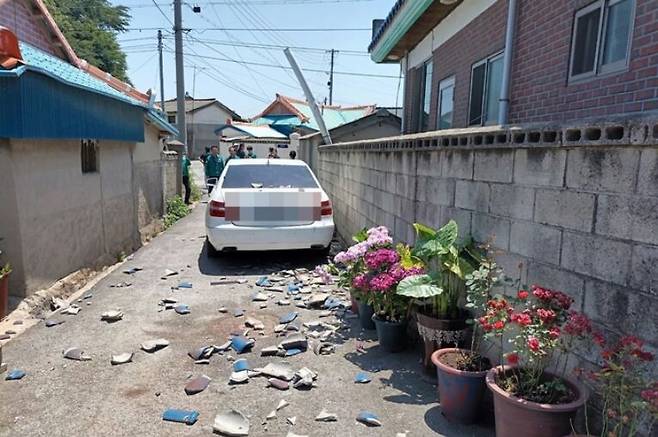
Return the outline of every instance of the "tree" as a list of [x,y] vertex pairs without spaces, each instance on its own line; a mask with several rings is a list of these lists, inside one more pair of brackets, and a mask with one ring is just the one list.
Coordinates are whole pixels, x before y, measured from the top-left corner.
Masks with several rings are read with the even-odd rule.
[[45,0],[48,7],[56,22],[79,57],[109,73],[120,80],[129,82],[126,72],[127,68],[126,57],[117,41],[118,33],[125,32],[131,17],[126,6],[112,6],[108,0]]

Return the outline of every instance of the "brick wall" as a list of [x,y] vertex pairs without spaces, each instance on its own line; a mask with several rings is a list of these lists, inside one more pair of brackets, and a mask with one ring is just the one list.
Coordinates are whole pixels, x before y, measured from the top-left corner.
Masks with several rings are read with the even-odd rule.
[[[510,114],[510,123],[554,121],[559,122],[587,117],[636,112],[658,109],[658,0],[636,0],[636,13],[629,70],[575,83],[567,83],[574,15],[577,10],[588,4],[592,0],[520,0],[513,63]],[[472,64],[504,49],[504,39],[506,27],[507,0],[500,0],[433,52],[434,70],[432,92],[430,124],[433,130],[436,125],[438,84],[443,79],[455,74],[455,102],[454,127],[466,127],[468,123],[468,112]],[[413,99],[416,78],[411,72],[407,75],[405,107],[412,109],[405,111],[406,120],[413,120],[418,106]],[[415,126],[407,124],[406,132],[415,132]]]
[[644,338],[655,351],[658,346],[658,291],[656,287],[658,254],[658,122],[657,118],[651,121],[623,122],[616,124],[590,124],[568,129],[490,131],[484,128],[415,135],[321,147],[318,175],[333,202],[338,232],[346,240],[364,226],[384,225],[390,228],[398,240],[413,242],[412,222],[421,222],[437,227],[455,218],[463,235],[470,234],[480,242],[491,238],[498,251],[497,260],[510,276],[520,275],[524,283],[535,283],[562,290],[574,296],[578,306],[599,324],[614,332],[632,332]]
[[28,1],[23,1],[7,0],[5,1],[0,1],[0,26],[6,27],[12,31],[17,36],[19,40],[27,43],[55,56],[63,57],[62,53],[52,43],[45,26],[38,15],[31,13]]

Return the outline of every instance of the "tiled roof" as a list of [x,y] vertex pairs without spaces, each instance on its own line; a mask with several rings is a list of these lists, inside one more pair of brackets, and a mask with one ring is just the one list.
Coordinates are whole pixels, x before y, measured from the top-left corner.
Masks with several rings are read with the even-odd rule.
[[229,128],[233,128],[253,138],[264,138],[287,139],[287,136],[273,129],[267,125],[259,125],[251,123],[234,123],[236,122],[226,125],[224,125],[215,131],[217,133],[224,129]]
[[[185,99],[185,109],[186,113],[197,110],[216,103],[232,116],[235,119],[241,119],[241,117],[234,111],[214,98],[202,99],[194,99],[189,97]],[[177,103],[176,99],[171,99],[164,102],[164,112],[171,114],[177,112]]]

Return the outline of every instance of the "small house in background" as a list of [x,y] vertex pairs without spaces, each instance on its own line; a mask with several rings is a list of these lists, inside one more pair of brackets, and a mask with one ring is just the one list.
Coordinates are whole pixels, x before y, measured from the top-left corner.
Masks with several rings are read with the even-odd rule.
[[226,155],[228,147],[234,144],[239,143],[244,144],[245,148],[250,145],[258,158],[267,158],[271,146],[277,149],[280,157],[286,157],[291,149],[297,151],[297,142],[292,146],[289,136],[285,135],[278,131],[266,125],[255,125],[250,123],[240,122],[232,122],[232,123],[219,126],[215,131],[216,136],[219,140],[221,153]]
[[121,253],[129,253],[141,245],[143,233],[163,212],[163,162],[160,156],[165,138],[178,132],[150,104],[148,96],[79,59],[58,28],[41,0],[0,2],[0,87],[3,99],[0,111],[0,247],[3,262],[11,262],[10,294],[17,297],[25,296],[81,268],[115,261]]
[[[214,98],[200,99],[193,98],[192,96],[186,95],[185,103],[187,134],[187,145],[190,158],[197,158],[202,154],[207,146],[218,143],[215,131],[218,125],[234,121],[240,121],[243,119],[234,111]],[[164,110],[167,116],[167,121],[173,125],[177,124],[177,103],[176,99],[166,100]]]

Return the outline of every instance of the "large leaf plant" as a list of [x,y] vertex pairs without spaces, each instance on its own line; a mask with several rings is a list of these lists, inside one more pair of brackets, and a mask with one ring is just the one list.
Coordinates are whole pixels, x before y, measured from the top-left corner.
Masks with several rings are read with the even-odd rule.
[[452,220],[438,230],[419,223],[413,225],[417,235],[416,242],[412,251],[411,255],[422,262],[425,268],[425,274],[407,277],[398,284],[396,293],[416,300],[430,307],[431,313],[426,315],[440,319],[457,319],[461,316],[460,301],[464,297],[466,286],[466,277],[479,267],[478,256],[469,248],[470,244],[458,245],[457,242],[459,230],[456,222]]

